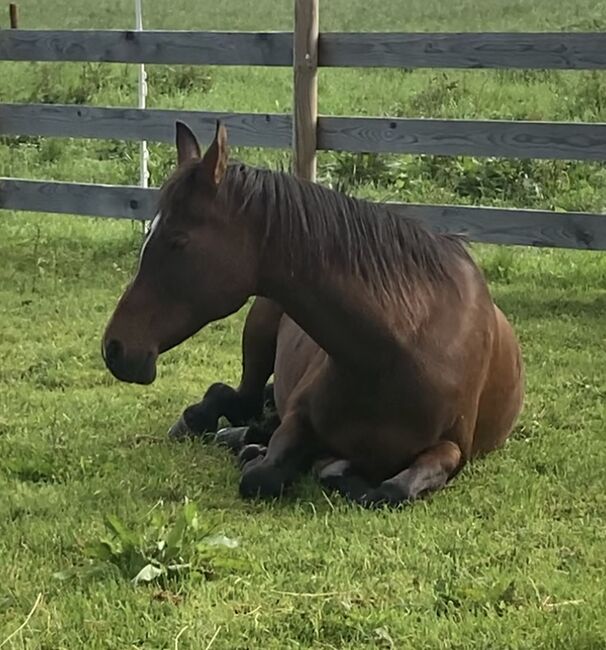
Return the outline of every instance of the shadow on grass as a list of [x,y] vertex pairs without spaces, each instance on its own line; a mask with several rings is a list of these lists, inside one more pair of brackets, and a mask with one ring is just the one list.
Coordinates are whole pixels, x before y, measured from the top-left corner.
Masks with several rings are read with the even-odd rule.
[[576,297],[554,297],[552,292],[547,297],[523,288],[499,292],[496,302],[506,315],[513,317],[517,320],[536,319],[548,320],[557,317],[565,316],[592,320],[596,319],[603,320],[606,316],[606,294],[587,298],[581,293]]

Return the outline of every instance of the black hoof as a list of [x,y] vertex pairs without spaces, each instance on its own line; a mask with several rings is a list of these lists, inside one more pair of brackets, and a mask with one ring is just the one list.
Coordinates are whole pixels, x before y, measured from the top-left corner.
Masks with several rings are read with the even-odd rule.
[[233,453],[236,454],[241,451],[245,444],[245,438],[249,427],[229,427],[219,430],[215,437],[215,441],[218,445],[226,447]]
[[195,433],[191,430],[184,418],[182,414],[179,419],[169,430],[167,436],[173,440],[177,441],[181,441],[197,437]]
[[286,487],[286,477],[283,472],[273,467],[269,467],[265,466],[256,458],[245,466],[239,486],[239,491],[241,496],[246,499],[253,499],[258,497],[265,499],[273,499],[281,497]]
[[233,425],[240,425],[245,423],[241,410],[241,399],[235,390],[226,384],[216,383],[207,390],[201,402],[188,406],[184,411],[182,417],[187,426],[195,436],[200,436],[206,433],[216,433],[218,426],[218,422],[221,414],[225,414]]
[[318,463],[314,468],[313,472],[315,476],[324,490],[329,493],[333,492],[337,493],[349,501],[359,501],[372,487],[364,478],[354,473],[349,462],[345,460],[337,460],[328,464]]
[[356,501],[362,506],[370,509],[375,508],[387,507],[391,508],[404,507],[410,503],[409,495],[403,491],[401,487],[396,484],[386,481],[376,488],[372,489],[361,495]]
[[320,482],[323,489],[327,492],[333,492],[337,493],[349,501],[354,502],[358,502],[370,491],[368,482],[362,478],[354,475],[349,476],[337,476],[325,478]]
[[198,404],[187,407],[184,411],[182,417],[186,424],[195,436],[200,436],[206,433],[213,433],[217,431],[219,417],[215,411],[207,408],[202,404]]
[[265,456],[267,449],[265,446],[256,444],[251,444],[243,447],[238,456],[238,460],[239,464],[242,469],[250,462],[256,459],[261,459]]

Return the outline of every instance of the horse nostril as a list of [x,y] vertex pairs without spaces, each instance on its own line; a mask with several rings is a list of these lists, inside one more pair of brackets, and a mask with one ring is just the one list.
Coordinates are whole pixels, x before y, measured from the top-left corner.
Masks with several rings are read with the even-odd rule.
[[121,342],[115,339],[112,339],[106,343],[104,353],[105,351],[105,359],[107,363],[111,365],[117,361],[123,356],[124,348]]

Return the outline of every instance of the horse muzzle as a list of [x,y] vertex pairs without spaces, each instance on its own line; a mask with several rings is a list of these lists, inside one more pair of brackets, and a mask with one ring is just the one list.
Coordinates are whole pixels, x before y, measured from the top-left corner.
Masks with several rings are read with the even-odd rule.
[[156,377],[156,366],[157,352],[153,351],[145,352],[129,352],[123,343],[117,339],[103,340],[102,347],[102,355],[106,366],[113,376],[123,382],[147,385],[152,384]]

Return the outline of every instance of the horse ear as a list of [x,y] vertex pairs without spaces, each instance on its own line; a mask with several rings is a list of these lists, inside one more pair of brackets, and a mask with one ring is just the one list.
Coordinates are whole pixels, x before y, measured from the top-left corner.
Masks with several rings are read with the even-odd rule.
[[225,126],[219,121],[217,121],[216,133],[213,141],[205,153],[202,160],[202,164],[204,172],[208,180],[216,187],[219,185],[226,171],[228,160],[228,155],[227,132]]
[[201,151],[196,137],[190,128],[184,122],[176,121],[176,142],[178,158],[178,164],[181,165],[186,162],[193,159],[200,159],[201,155]]

